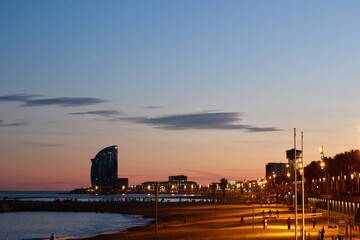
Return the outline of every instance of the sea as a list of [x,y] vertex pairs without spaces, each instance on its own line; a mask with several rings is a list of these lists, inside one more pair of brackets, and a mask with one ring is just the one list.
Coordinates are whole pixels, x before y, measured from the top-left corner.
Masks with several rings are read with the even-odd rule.
[[[56,240],[79,239],[107,233],[123,231],[132,227],[146,225],[155,219],[145,218],[139,215],[131,215],[107,213],[81,212],[5,212],[0,214],[0,240],[36,240],[49,239],[53,232]],[[103,195],[81,194],[70,194],[65,192],[43,191],[0,191],[0,200],[7,201],[82,201],[155,201],[155,194],[119,194]],[[159,202],[175,202],[198,201],[206,201],[200,195],[188,194],[162,194],[159,198]]]
[[[75,194],[66,192],[52,191],[0,191],[0,200],[4,200],[6,201],[13,200],[24,201],[22,200],[31,201],[155,201],[155,194],[132,194],[134,193],[126,194],[108,194],[104,195],[88,194]],[[207,201],[209,200],[198,194],[182,194],[174,193],[172,194],[159,194],[159,202],[170,202],[203,201]]]
[[100,234],[122,231],[132,227],[148,224],[152,219],[146,219],[141,216],[133,215],[116,214],[108,213],[80,212],[6,212],[4,213],[0,213],[0,239],[5,240],[38,240],[49,239],[52,233],[57,240],[74,239],[74,238],[79,239]]

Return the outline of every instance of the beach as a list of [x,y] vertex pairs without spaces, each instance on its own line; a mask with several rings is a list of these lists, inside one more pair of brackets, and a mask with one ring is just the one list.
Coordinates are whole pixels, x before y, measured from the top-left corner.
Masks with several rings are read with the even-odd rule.
[[[186,240],[197,239],[201,240],[218,239],[262,239],[294,239],[295,235],[294,229],[295,225],[294,216],[294,212],[283,206],[277,205],[255,206],[240,204],[217,204],[216,206],[212,204],[200,205],[182,203],[184,204],[175,204],[171,206],[159,204],[159,219],[155,238],[155,223],[146,226],[133,228],[126,231],[113,234],[100,235],[86,239],[89,240],[110,240],[114,239],[135,240],[145,240],[156,239],[167,240],[171,239],[178,240]],[[319,232],[323,225],[325,230],[325,239],[331,239],[337,237],[339,230],[336,228],[328,228],[326,220],[322,214],[305,213],[306,220],[305,224],[306,236],[312,239],[318,239]],[[300,237],[301,214],[298,214],[298,237]],[[268,226],[264,230],[263,225],[263,221],[264,215],[267,220]],[[288,230],[286,220],[290,217],[291,221],[290,231]],[[313,228],[313,219],[316,219],[317,225]],[[270,209],[272,214],[268,215]],[[240,222],[243,216],[243,223]],[[275,214],[278,209],[279,214]],[[142,211],[140,208],[138,214]],[[333,223],[334,226],[338,224]]]
[[[131,240],[148,240],[152,239],[169,240],[186,240],[197,239],[201,240],[222,239],[257,239],[261,240],[270,239],[294,239],[295,235],[295,220],[294,211],[283,205],[277,204],[257,205],[248,205],[237,203],[219,203],[215,204],[210,202],[189,202],[169,203],[166,202],[158,204],[158,222],[155,235],[155,220],[150,224],[143,226],[131,228],[122,232],[102,234],[85,239],[88,240],[110,240],[114,239]],[[13,202],[6,202],[6,208],[12,211],[71,211],[94,212],[107,212],[140,215],[148,218],[155,219],[155,202],[34,202],[15,201]],[[331,239],[336,237],[339,233],[336,220],[329,224],[333,227],[328,229],[327,220],[324,214],[318,211],[315,215],[308,210],[305,214],[305,227],[307,239],[318,239],[319,232],[324,225],[325,239]],[[298,238],[301,234],[302,213],[299,210],[298,215]],[[267,226],[264,230],[263,223],[263,218],[267,218]],[[290,217],[291,224],[289,231],[286,221]],[[353,232],[354,237],[360,236],[358,232]],[[313,220],[316,219],[316,225],[313,229]]]

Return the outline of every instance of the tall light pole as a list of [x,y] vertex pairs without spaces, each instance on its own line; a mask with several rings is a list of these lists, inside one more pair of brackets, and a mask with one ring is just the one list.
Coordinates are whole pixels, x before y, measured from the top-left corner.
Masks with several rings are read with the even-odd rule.
[[286,193],[287,198],[287,202],[290,207],[291,199],[291,183],[292,185],[291,179],[291,175],[290,171],[291,171],[290,165],[290,161],[288,159],[288,163],[286,164],[287,174],[286,174],[289,179],[289,186],[287,194]]
[[294,188],[295,194],[295,240],[297,240],[297,159],[296,142],[296,128],[294,128],[294,155],[295,167],[294,172],[295,172],[294,176],[295,184]]
[[302,176],[302,239],[305,240],[305,204],[305,200],[304,193],[305,195],[304,186],[304,166],[304,147],[303,132],[301,132],[301,156],[300,169]]
[[155,239],[157,238],[157,234],[158,220],[158,182],[156,182],[155,187]]
[[324,152],[323,145],[320,149],[320,154],[321,160],[320,164],[321,168],[322,169],[324,170],[325,182],[325,190],[327,206],[327,217],[328,227],[329,225],[329,217],[330,213],[329,208],[329,201],[327,185],[328,185],[327,182],[328,182],[327,180],[326,169],[324,159]]

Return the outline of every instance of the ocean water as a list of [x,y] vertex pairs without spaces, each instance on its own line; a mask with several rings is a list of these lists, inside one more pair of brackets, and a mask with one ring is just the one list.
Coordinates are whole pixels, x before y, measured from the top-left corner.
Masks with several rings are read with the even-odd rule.
[[[69,194],[65,192],[47,191],[0,191],[0,200],[14,200],[49,201],[63,201],[67,200],[88,201],[129,201],[133,200],[138,201],[155,201],[155,194],[113,194],[105,195],[83,194]],[[206,200],[201,195],[197,194],[159,194],[159,201],[169,202],[190,201],[202,201]]]
[[56,240],[60,240],[67,239],[82,238],[105,233],[122,231],[135,226],[140,226],[148,224],[153,219],[146,219],[141,216],[135,215],[129,215],[106,213],[78,212],[7,212],[3,213],[0,213],[0,240],[36,240],[49,239],[49,238],[53,232]]
[[[82,238],[110,232],[116,232],[125,230],[131,227],[149,224],[152,219],[146,219],[141,216],[106,213],[80,212],[6,212],[0,214],[0,240],[33,240],[48,239],[53,232],[56,240]],[[69,194],[65,192],[45,191],[0,191],[0,200],[9,201],[17,200],[20,201],[28,200],[33,201],[67,201],[65,200],[78,201],[155,201],[155,194],[122,194],[102,195],[80,194]],[[159,197],[159,202],[167,202],[208,201],[200,195],[187,194],[161,194]]]

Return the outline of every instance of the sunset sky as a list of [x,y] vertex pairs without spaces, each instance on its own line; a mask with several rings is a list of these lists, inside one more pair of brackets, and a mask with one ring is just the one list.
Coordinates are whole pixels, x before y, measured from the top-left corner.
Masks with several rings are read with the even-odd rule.
[[278,0],[194,1],[125,1],[74,1],[0,0],[0,190],[67,190],[90,186],[90,159],[106,146],[119,145],[119,177],[127,177],[131,186],[146,181],[164,181],[171,175],[183,174],[200,184],[208,184],[224,177],[230,180],[256,179],[265,176],[265,165],[269,162],[286,162],[285,151],[293,147],[293,128],[297,128],[300,148],[300,132],[304,131],[305,165],[320,158],[319,147],[323,144],[325,156],[331,156],[360,146],[360,1],[282,1]]

